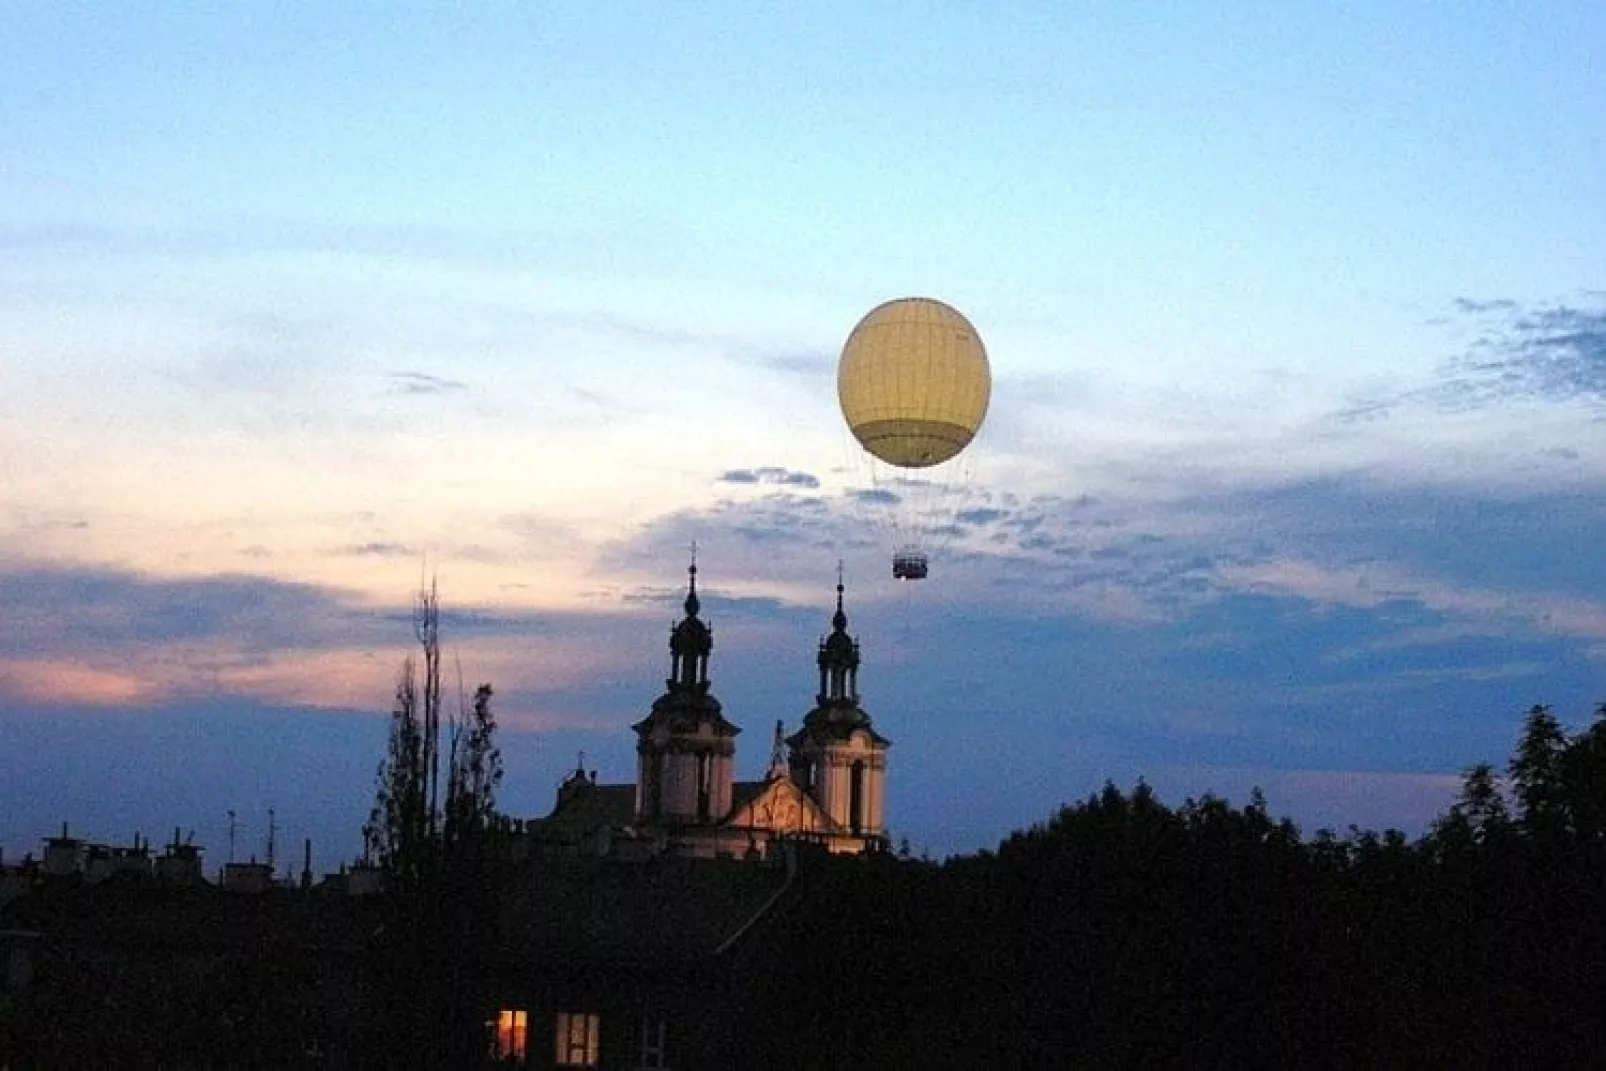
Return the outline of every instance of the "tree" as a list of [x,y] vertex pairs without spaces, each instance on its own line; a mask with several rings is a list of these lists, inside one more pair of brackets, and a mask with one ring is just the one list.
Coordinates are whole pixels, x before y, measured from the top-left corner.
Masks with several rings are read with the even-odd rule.
[[[392,889],[416,890],[441,869],[452,869],[463,853],[477,852],[497,824],[495,793],[503,774],[500,753],[495,741],[496,722],[491,703],[494,692],[489,683],[478,686],[471,706],[461,700],[455,715],[445,720],[449,731],[445,752],[442,748],[442,656],[439,633],[440,602],[434,582],[415,599],[413,621],[421,662],[410,655],[404,659],[399,673],[386,756],[377,770],[374,805],[363,831],[366,853],[381,869]],[[446,797],[440,799],[440,779],[443,762],[446,767]]]
[[1560,772],[1567,809],[1572,820],[1574,832],[1580,840],[1600,844],[1606,844],[1606,702],[1597,705],[1595,721],[1570,741],[1560,759]]
[[411,887],[419,881],[427,843],[427,802],[424,769],[424,734],[418,714],[418,696],[414,663],[410,655],[403,663],[396,688],[386,755],[377,768],[375,802],[363,830],[365,857],[383,870],[393,887]]
[[1561,758],[1567,747],[1567,738],[1548,706],[1536,704],[1527,713],[1517,748],[1508,767],[1520,812],[1519,821],[1525,832],[1536,836],[1549,837],[1566,833],[1569,823]]
[[472,706],[453,723],[450,747],[447,805],[442,833],[444,852],[449,857],[478,849],[491,832],[497,819],[495,793],[503,775],[500,752],[495,742],[496,721],[491,706],[493,690],[490,684],[481,684],[476,691]]
[[1511,819],[1505,796],[1498,784],[1493,766],[1486,761],[1475,765],[1464,773],[1462,787],[1451,812],[1465,816],[1474,841],[1481,844],[1504,835],[1509,829]]
[[[479,1058],[484,1049],[481,981],[474,969],[494,948],[493,920],[497,917],[494,835],[501,826],[494,795],[502,776],[490,684],[479,685],[472,706],[460,700],[455,717],[443,717],[438,592],[433,581],[414,600],[413,626],[421,654],[404,658],[398,680],[386,754],[377,771],[374,805],[363,831],[366,853],[380,867],[393,914],[378,952],[398,1014],[384,1035],[397,1054],[427,1066],[458,1066]],[[441,798],[442,765],[445,769],[445,799]],[[443,720],[449,733],[442,749]]]

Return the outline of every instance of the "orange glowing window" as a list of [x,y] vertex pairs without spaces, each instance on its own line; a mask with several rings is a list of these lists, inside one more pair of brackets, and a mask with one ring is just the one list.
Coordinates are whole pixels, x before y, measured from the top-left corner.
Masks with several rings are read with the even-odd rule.
[[597,1067],[600,1061],[600,1016],[593,1014],[563,1012],[557,1014],[556,1037],[556,1065],[562,1067]]
[[523,1063],[526,1055],[528,1023],[528,1012],[521,1009],[502,1009],[495,1023],[495,1034],[493,1046],[493,1057],[500,1061],[512,1063]]

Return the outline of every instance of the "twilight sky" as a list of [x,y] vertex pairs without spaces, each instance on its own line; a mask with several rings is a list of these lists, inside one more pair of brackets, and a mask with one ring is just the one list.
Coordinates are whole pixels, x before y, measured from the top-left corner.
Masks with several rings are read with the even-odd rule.
[[[1211,790],[1239,801],[1255,783],[1300,824],[1420,827],[1446,804],[1464,766],[1506,757],[1523,708],[1541,701],[1578,726],[1606,688],[1606,9],[1596,4],[1322,5],[590,5],[0,5],[0,721],[0,846],[12,860],[62,821],[100,841],[194,829],[213,866],[226,858],[227,810],[240,813],[239,855],[260,851],[271,806],[286,844],[311,836],[322,868],[356,852],[419,576],[438,573],[451,659],[497,688],[511,812],[540,815],[580,750],[604,781],[633,777],[634,722],[662,688],[690,543],[697,540],[715,691],[740,727],[739,776],[761,777],[776,718],[793,727],[813,702],[813,657],[842,558],[866,707],[893,742],[888,792],[892,831],[937,854],[978,849],[1101,785],[1147,777],[1169,801]],[[875,303],[915,293],[964,310],[990,347],[995,395],[968,484],[949,495],[958,529],[923,584],[897,586],[835,406],[834,361],[848,330]]]

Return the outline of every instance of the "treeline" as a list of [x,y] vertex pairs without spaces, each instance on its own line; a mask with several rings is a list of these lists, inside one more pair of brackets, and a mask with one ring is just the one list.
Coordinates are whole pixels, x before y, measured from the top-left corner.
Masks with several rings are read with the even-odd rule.
[[1569,736],[1544,706],[1528,712],[1503,785],[1487,763],[1468,770],[1455,804],[1420,838],[1355,829],[1305,838],[1289,820],[1273,818],[1258,791],[1243,808],[1210,796],[1169,808],[1141,781],[1128,793],[1112,785],[988,851],[937,865],[831,866],[818,869],[773,938],[789,969],[752,996],[746,1014],[766,1026],[753,1041],[756,1066],[1219,1066],[1594,1066],[1606,1058],[1606,710],[1585,731]]

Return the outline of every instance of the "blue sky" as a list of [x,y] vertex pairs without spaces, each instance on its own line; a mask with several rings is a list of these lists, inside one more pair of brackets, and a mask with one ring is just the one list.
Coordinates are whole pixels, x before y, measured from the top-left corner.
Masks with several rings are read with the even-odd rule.
[[[0,14],[0,587],[11,625],[0,641],[0,842],[11,859],[65,818],[96,839],[192,828],[217,862],[230,807],[259,841],[268,806],[330,866],[355,848],[420,571],[439,573],[454,658],[499,689],[511,810],[537,815],[581,749],[606,780],[631,776],[633,722],[660,689],[689,546],[696,539],[716,638],[714,685],[743,734],[740,774],[760,776],[776,718],[795,724],[811,703],[813,654],[842,558],[866,704],[895,745],[888,793],[893,830],[938,853],[976,849],[1113,779],[1147,777],[1169,798],[1260,786],[1300,823],[1422,826],[1471,762],[1504,759],[1522,709],[1543,701],[1575,725],[1606,695],[1606,270],[1606,18],[1596,6],[1022,5],[813,5],[784,10],[743,5],[201,6],[4,5]],[[851,326],[875,303],[908,293],[940,297],[964,311],[988,342],[996,388],[969,482],[948,496],[959,524],[923,586],[895,589],[834,404],[833,361]]]

